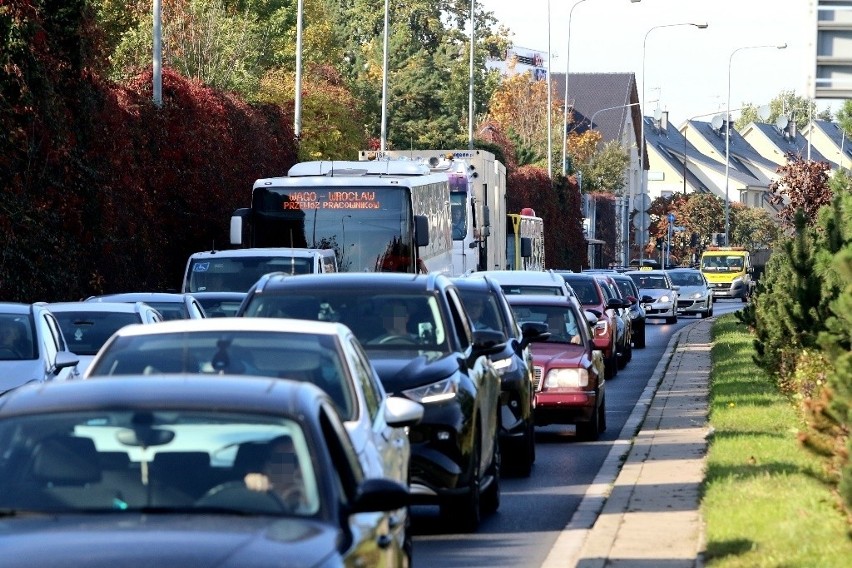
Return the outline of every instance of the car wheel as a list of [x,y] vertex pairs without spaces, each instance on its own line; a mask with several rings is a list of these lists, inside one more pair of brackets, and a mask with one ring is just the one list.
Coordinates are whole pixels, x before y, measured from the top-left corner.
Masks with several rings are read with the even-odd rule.
[[513,470],[521,477],[530,477],[533,464],[535,460],[535,438],[534,423],[531,417],[521,442],[517,448],[517,455]]
[[588,441],[594,441],[599,438],[601,430],[601,415],[605,409],[604,406],[604,402],[602,399],[600,405],[596,405],[588,422],[581,423],[577,424],[577,435],[582,439]]
[[644,349],[645,347],[645,327],[644,322],[636,331],[633,337],[633,348]]
[[472,532],[478,529],[481,519],[481,494],[480,477],[481,447],[480,434],[478,430],[475,434],[474,447],[471,453],[471,459],[468,490],[462,495],[450,498],[441,504],[440,511],[442,517],[450,524],[454,526],[461,532]]
[[495,440],[494,449],[491,466],[487,475],[491,478],[491,482],[481,496],[481,502],[482,512],[487,515],[493,514],[499,509],[501,496],[500,481],[501,483],[502,455],[499,443]]

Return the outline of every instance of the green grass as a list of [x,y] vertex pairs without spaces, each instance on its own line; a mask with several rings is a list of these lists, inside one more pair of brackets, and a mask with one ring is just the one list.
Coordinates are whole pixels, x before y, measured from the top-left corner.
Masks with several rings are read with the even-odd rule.
[[804,449],[796,439],[803,424],[793,405],[779,393],[772,380],[752,362],[753,338],[732,314],[718,319],[713,328],[713,368],[710,379],[710,425],[715,429],[710,441],[701,507],[706,526],[706,565],[713,568],[749,567],[824,568],[852,566],[852,529],[840,509],[832,487],[826,483],[822,459]]

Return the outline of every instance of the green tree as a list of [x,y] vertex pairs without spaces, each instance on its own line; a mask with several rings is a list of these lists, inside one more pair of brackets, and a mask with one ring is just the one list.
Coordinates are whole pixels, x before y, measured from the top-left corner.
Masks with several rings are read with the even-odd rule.
[[831,120],[833,116],[829,108],[822,111],[817,111],[815,100],[796,95],[794,90],[782,91],[782,92],[769,102],[769,113],[766,119],[760,118],[760,105],[749,103],[743,104],[739,117],[735,123],[736,130],[740,130],[752,122],[775,123],[779,116],[783,115],[795,122],[798,129],[804,128],[812,119]]
[[617,139],[604,144],[600,150],[592,156],[588,163],[575,163],[575,168],[582,173],[583,187],[583,192],[604,192],[618,194],[625,184],[624,172],[629,163],[629,156]]
[[751,251],[766,249],[772,249],[780,237],[780,228],[777,222],[769,212],[764,209],[745,206],[739,203],[732,203],[730,209],[730,234],[731,242],[742,246]]

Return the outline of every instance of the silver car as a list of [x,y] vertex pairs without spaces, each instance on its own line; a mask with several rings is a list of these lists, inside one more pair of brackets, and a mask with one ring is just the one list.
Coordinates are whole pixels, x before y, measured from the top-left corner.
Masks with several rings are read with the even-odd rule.
[[80,376],[76,368],[80,357],[69,351],[57,320],[43,305],[5,302],[0,304],[0,395],[27,383],[38,383],[47,381],[72,379]]
[[705,277],[699,270],[686,268],[667,270],[674,285],[679,286],[677,307],[679,314],[689,315],[694,314],[704,318],[713,316],[713,293]]
[[[336,323],[273,318],[207,318],[199,320],[174,320],[152,325],[135,325],[122,328],[104,345],[84,375],[87,380],[102,376],[183,373],[212,375],[247,375],[294,379],[315,384],[328,393],[343,421],[367,477],[385,477],[408,485],[410,447],[406,428],[420,421],[424,411],[423,405],[405,398],[388,396],[360,343],[346,326]],[[387,522],[393,526],[405,528],[407,511],[396,511]],[[403,529],[404,546],[410,550],[410,535]]]
[[677,308],[679,295],[678,288],[672,281],[667,270],[639,270],[625,272],[635,281],[641,296],[651,296],[652,302],[642,302],[646,313],[646,319],[665,319],[666,323],[673,324],[678,322]]
[[157,323],[163,321],[163,317],[156,309],[142,302],[129,303],[119,302],[61,302],[45,304],[51,313],[55,316],[70,349],[80,360],[77,367],[80,374],[84,374],[88,366],[98,351],[113,334],[125,325]]

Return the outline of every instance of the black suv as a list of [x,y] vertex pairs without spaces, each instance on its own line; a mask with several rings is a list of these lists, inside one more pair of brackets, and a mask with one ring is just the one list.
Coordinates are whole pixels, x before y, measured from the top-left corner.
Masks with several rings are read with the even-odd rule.
[[469,277],[452,279],[458,289],[475,330],[489,329],[501,332],[506,340],[501,351],[489,356],[501,379],[502,396],[500,440],[502,445],[503,467],[510,465],[512,470],[525,477],[530,475],[535,458],[534,375],[534,365],[528,343],[536,340],[539,334],[531,328],[523,333],[498,282],[488,277],[476,277],[475,273]]
[[410,484],[413,502],[439,504],[443,516],[461,530],[476,530],[482,514],[496,511],[500,501],[500,446],[498,439],[500,412],[500,379],[488,357],[504,349],[502,334],[493,330],[473,331],[456,286],[446,276],[384,273],[342,273],[290,276],[279,272],[263,276],[250,290],[237,315],[245,317],[285,317],[340,322],[348,326],[363,345],[389,394],[405,396],[425,406],[423,420],[408,431],[411,443]]

